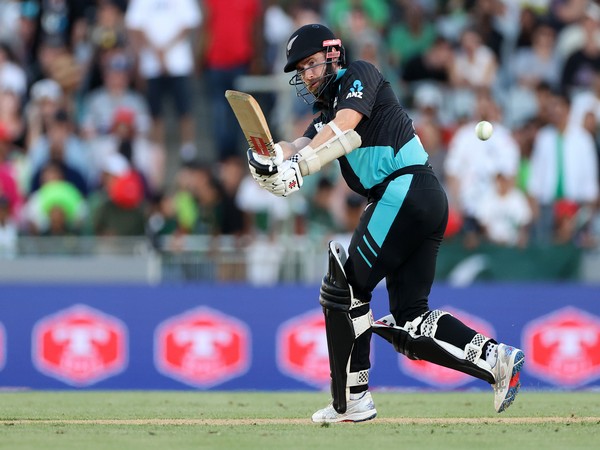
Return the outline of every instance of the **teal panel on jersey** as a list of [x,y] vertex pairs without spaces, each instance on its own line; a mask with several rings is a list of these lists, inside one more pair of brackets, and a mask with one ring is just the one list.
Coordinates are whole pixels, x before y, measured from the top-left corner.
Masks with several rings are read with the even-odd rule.
[[409,174],[400,177],[392,181],[388,186],[381,199],[377,203],[369,222],[367,228],[377,245],[381,247],[404,201],[413,178],[413,174]]
[[394,149],[390,146],[383,146],[361,147],[355,150],[348,155],[346,157],[352,169],[360,180],[362,185],[367,189],[369,189],[383,181],[390,174],[404,167],[412,165],[422,165],[427,161],[428,156],[419,139],[416,136],[408,142],[395,154]]

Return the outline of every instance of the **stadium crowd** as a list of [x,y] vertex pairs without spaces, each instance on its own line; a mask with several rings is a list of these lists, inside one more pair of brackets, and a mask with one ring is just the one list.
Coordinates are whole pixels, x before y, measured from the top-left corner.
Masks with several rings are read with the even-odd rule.
[[[447,235],[473,247],[484,241],[507,246],[568,243],[587,248],[597,246],[600,239],[599,188],[600,114],[600,5],[586,0],[123,0],[0,0],[0,254],[11,253],[19,236],[117,235],[121,236],[197,234],[247,236],[284,230],[318,236],[352,230],[365,203],[345,188],[334,165],[307,180],[299,194],[286,199],[272,197],[247,176],[244,140],[222,93],[246,75],[281,75],[287,38],[300,25],[318,22],[327,24],[341,37],[349,58],[369,60],[384,73],[415,120],[415,128],[449,194],[451,210]],[[277,134],[281,97],[294,94],[286,82],[283,90],[274,85],[272,93],[257,93]],[[297,137],[310,121],[311,109],[295,98],[286,113],[294,116]],[[480,119],[494,123],[494,136],[484,143],[476,138],[473,127]],[[196,121],[199,110],[207,110],[207,124]],[[168,133],[169,118],[174,118],[174,133]],[[210,141],[214,150],[208,153],[203,147]]]

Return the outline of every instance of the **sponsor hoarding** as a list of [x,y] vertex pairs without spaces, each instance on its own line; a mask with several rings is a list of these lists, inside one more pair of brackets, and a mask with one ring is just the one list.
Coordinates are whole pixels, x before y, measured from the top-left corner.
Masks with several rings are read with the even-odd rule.
[[[311,390],[328,388],[328,366],[323,316],[318,301],[318,286],[283,286],[258,288],[245,285],[165,285],[157,286],[107,285],[98,286],[79,285],[26,286],[4,285],[0,305],[0,387],[46,389],[192,389]],[[523,348],[527,358],[521,381],[525,389],[557,388],[577,389],[600,386],[600,287],[560,284],[495,284],[457,288],[435,285],[430,298],[431,309],[445,309],[465,321],[468,325],[501,341]],[[369,383],[375,388],[430,389],[489,389],[483,381],[417,361],[411,361],[396,353],[386,341],[375,335],[372,339],[372,367]],[[377,288],[371,305],[376,319],[387,314],[386,290]]]

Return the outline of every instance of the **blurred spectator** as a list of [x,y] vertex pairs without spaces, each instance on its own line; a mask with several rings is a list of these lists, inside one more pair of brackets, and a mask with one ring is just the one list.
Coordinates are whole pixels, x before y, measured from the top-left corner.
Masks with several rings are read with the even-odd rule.
[[19,15],[14,22],[17,26],[16,32],[12,35],[12,39],[10,45],[14,52],[16,59],[26,74],[28,85],[39,79],[39,67],[37,62],[40,28],[38,19],[40,10],[39,4],[37,0],[24,0],[19,3]]
[[519,16],[519,22],[514,51],[516,51],[523,47],[531,47],[533,44],[533,35],[539,20],[539,16],[535,9],[530,5],[526,5],[520,9]]
[[112,54],[106,63],[103,73],[103,85],[85,96],[84,100],[83,117],[81,122],[82,132],[86,139],[92,139],[98,136],[110,134],[115,113],[120,108],[127,108],[134,113],[136,121],[136,129],[140,134],[145,135],[150,131],[150,118],[146,99],[138,92],[130,88],[130,77],[131,63],[124,52]]
[[553,25],[557,30],[561,30],[562,28],[579,20],[585,13],[587,7],[591,2],[588,0],[559,0],[549,2],[548,15]]
[[553,96],[552,93],[553,90],[549,84],[545,82],[541,82],[535,87],[536,108],[535,117],[538,122],[540,126],[544,126],[551,122],[550,114],[551,106],[550,104]]
[[391,64],[402,69],[409,59],[422,55],[430,49],[434,43],[436,38],[436,32],[434,24],[429,20],[420,4],[412,2],[408,2],[403,11],[403,15],[402,20],[391,24],[388,34],[388,40],[389,56]]
[[501,69],[500,65],[503,61],[503,51],[505,42],[505,38],[498,24],[497,19],[501,12],[500,2],[497,0],[477,0],[474,4],[471,14],[471,24],[481,37],[483,44],[487,47],[492,50]]
[[11,142],[20,147],[25,147],[26,125],[22,112],[22,97],[18,95],[15,91],[8,89],[0,89],[0,122],[2,122],[10,138]]
[[[340,36],[343,42],[351,42],[353,39],[353,29],[347,25],[351,21],[350,16],[357,10],[361,10],[366,17],[369,27],[381,33],[384,31],[389,17],[389,8],[388,3],[384,0],[331,0],[324,10],[325,18],[326,22],[330,25],[335,35]],[[355,59],[351,55],[350,59]]]
[[95,234],[102,236],[143,236],[146,231],[146,216],[142,181],[137,173],[129,169],[118,175],[110,176],[106,186],[107,194],[94,212],[93,220]]
[[7,259],[12,258],[17,254],[18,232],[17,222],[12,218],[10,208],[11,207],[10,202],[7,197],[3,196],[0,191],[0,259]]
[[271,235],[280,232],[284,229],[284,225],[290,221],[293,217],[295,212],[296,203],[301,203],[304,207],[304,201],[303,197],[298,197],[292,201],[286,201],[292,199],[292,197],[287,199],[274,196],[260,187],[248,174],[242,180],[236,196],[236,204],[244,213],[247,224],[247,230],[250,235]]
[[65,179],[65,174],[60,164],[54,162],[50,162],[40,170],[40,187],[29,198],[24,208],[24,230],[31,234],[39,234],[43,235],[49,233],[53,235],[62,234],[68,235],[79,231],[87,213],[87,206],[83,197],[78,189],[71,183]]
[[225,190],[223,185],[208,166],[200,164],[188,164],[186,169],[187,173],[187,179],[182,179],[182,186],[191,196],[190,200],[194,202],[195,218],[192,231],[197,234],[205,234],[213,236],[224,235],[236,235],[242,231],[244,224],[242,214],[235,204],[235,198]]
[[552,88],[559,86],[561,63],[555,49],[555,30],[544,21],[540,21],[536,26],[532,38],[532,47],[518,47],[512,57],[513,61],[511,65],[511,82],[504,96],[505,115],[507,125],[513,127],[525,121],[537,113],[536,106],[535,89],[541,82]]
[[362,215],[366,206],[366,199],[363,197],[353,192],[348,192],[343,200],[343,215],[341,223],[337,233],[334,233],[329,239],[339,242],[347,251],[352,237],[352,233],[359,224]]
[[38,49],[38,66],[34,75],[33,81],[37,81],[44,78],[51,78],[58,82],[61,88],[65,94],[65,98],[70,101],[64,106],[69,111],[73,111],[76,97],[76,93],[80,87],[84,74],[84,67],[77,62],[70,50],[62,40],[50,37],[40,42]]
[[[165,145],[165,138],[163,102],[166,96],[170,96],[174,102],[179,128],[180,154],[185,160],[196,157],[195,136],[192,109],[192,76],[194,69],[194,54],[190,40],[193,34],[200,25],[202,16],[197,2],[193,0],[172,0],[168,2],[161,0],[130,0],[125,18],[127,28],[132,32],[134,47],[137,51],[139,72],[146,83],[145,91],[153,122],[152,127],[153,139],[161,145]],[[227,47],[235,41],[227,40]]]
[[[479,91],[478,96],[477,107],[470,121],[463,125],[457,130],[450,143],[444,166],[450,202],[455,209],[464,217],[464,230],[468,238],[478,235],[482,232],[475,214],[482,197],[495,189],[496,175],[499,171],[510,176],[516,176],[519,162],[519,149],[509,130],[502,123],[499,109],[488,91]],[[476,123],[480,120],[487,120],[493,123],[494,129],[494,134],[488,141],[482,141],[477,138],[474,131]]]
[[525,247],[528,242],[529,226],[532,220],[532,212],[526,194],[516,187],[514,174],[508,174],[498,171],[495,177],[495,186],[482,197],[475,212],[475,216],[482,227],[485,238],[496,245]]
[[576,21],[560,30],[557,39],[556,51],[561,57],[563,63],[569,55],[584,47],[586,39],[590,37],[596,41],[600,46],[600,28],[598,25],[600,22],[600,6],[596,2],[590,1],[584,14]]
[[531,118],[516,126],[513,132],[513,136],[519,148],[520,157],[518,173],[515,182],[517,188],[524,192],[527,192],[527,186],[529,177],[531,157],[533,150],[533,144],[538,131],[540,127],[537,118]]
[[50,162],[56,163],[60,165],[64,174],[64,178],[75,186],[86,197],[90,186],[89,182],[95,178],[94,169],[91,163],[88,146],[72,131],[74,126],[68,114],[63,110],[59,110],[49,124],[47,133],[39,138],[29,150],[29,158],[32,175],[30,193],[35,191],[41,186],[41,175],[43,167]]
[[94,5],[96,1],[90,0],[40,0],[41,14],[40,21],[43,38],[61,39],[68,46],[74,44],[73,37],[77,35],[80,27],[85,27],[87,18],[86,16]]
[[236,89],[235,80],[245,74],[259,74],[265,70],[263,62],[263,42],[261,2],[257,0],[233,0],[226,2],[218,0],[206,0],[203,5],[206,16],[206,22],[202,29],[198,60],[198,64],[204,71],[206,88],[210,101],[211,123],[218,161],[231,156],[243,155],[240,143],[245,142],[236,119],[224,96],[224,92],[229,89]]
[[30,98],[25,107],[25,116],[27,132],[25,143],[25,148],[29,148],[35,144],[39,138],[46,134],[50,124],[59,110],[64,108],[63,92],[59,84],[54,79],[42,79],[32,85],[30,91]]
[[552,87],[557,87],[560,80],[559,76],[561,65],[559,57],[555,50],[556,32],[548,23],[541,21],[535,27],[532,34],[532,41],[531,46],[526,46],[516,49],[513,60],[511,64],[513,78],[519,86],[532,89],[541,81],[545,81]]
[[555,237],[555,203],[560,200],[575,201],[579,208],[585,208],[593,211],[599,194],[598,177],[598,158],[592,137],[582,126],[569,123],[570,99],[564,92],[556,92],[552,97],[550,104],[550,117],[551,123],[540,130],[535,139],[528,186],[528,192],[532,200],[536,219],[534,228],[536,241],[546,245],[552,243]]
[[20,15],[20,2],[16,0],[2,0],[0,3],[0,42],[12,42],[18,35],[18,22]]
[[449,137],[454,130],[450,126],[448,117],[444,117],[443,106],[443,93],[436,85],[424,83],[418,86],[414,92],[414,104],[415,110],[412,115],[416,132],[420,139],[429,156],[428,160],[434,171],[440,180],[444,182],[444,163]]
[[[80,92],[84,94],[104,86],[104,73],[109,64],[112,57],[119,54],[124,54],[129,60],[130,65],[133,66],[134,53],[130,47],[125,24],[125,14],[128,4],[123,0],[100,0],[95,15],[95,20],[90,23],[89,40],[89,56],[86,64],[85,75]],[[133,67],[129,67],[128,74],[133,75]]]
[[217,178],[219,186],[222,208],[221,230],[223,234],[241,236],[246,230],[246,224],[243,213],[236,202],[236,196],[242,179],[243,179],[247,169],[246,161],[238,157],[231,157],[220,162]]
[[321,177],[318,182],[317,187],[313,195],[312,199],[308,204],[306,215],[307,232],[309,236],[319,236],[328,235],[336,230],[337,226],[335,222],[335,218],[331,211],[334,193],[334,184],[326,177]]
[[110,133],[95,140],[92,146],[96,165],[100,166],[109,153],[117,152],[124,156],[131,168],[142,176],[144,182],[146,197],[153,195],[163,189],[165,173],[166,157],[163,147],[137,132],[137,117],[134,111],[126,107],[116,108],[111,119]]
[[4,91],[9,91],[14,93],[18,98],[22,97],[26,93],[27,85],[27,78],[24,70],[16,61],[11,49],[4,43],[0,43],[0,89]]
[[596,5],[598,9],[593,15],[586,15],[583,23],[584,41],[582,46],[568,55],[563,67],[561,79],[561,88],[565,90],[571,95],[581,90],[590,88],[592,76],[594,71],[600,70],[600,39],[595,38],[600,31],[600,6]]
[[283,72],[283,68],[285,64],[285,46],[289,37],[294,30],[294,25],[293,20],[290,14],[290,3],[281,4],[278,0],[269,0],[266,2],[264,17],[264,28],[265,54],[268,73],[279,74]]
[[185,234],[194,234],[199,217],[199,209],[194,195],[195,187],[195,171],[193,162],[181,165],[178,170],[175,176],[175,183],[173,187],[174,191],[170,196],[169,204],[171,204],[172,214],[176,221],[176,234],[180,235]]
[[446,39],[442,37],[437,37],[430,48],[426,52],[414,56],[405,61],[402,72],[402,79],[407,82],[424,81],[436,81],[446,83],[450,81],[450,72],[453,65],[453,61],[454,55],[451,43]]
[[490,88],[495,84],[498,65],[496,57],[489,47],[483,44],[480,34],[473,28],[468,28],[463,31],[460,40],[460,46],[454,59],[451,71],[451,83],[454,87],[461,88]]
[[576,126],[583,126],[593,137],[596,143],[597,150],[600,150],[600,70],[595,70],[592,77],[591,89],[577,93],[572,99],[572,106],[570,112],[570,123]]
[[23,200],[22,190],[19,185],[18,170],[13,161],[14,148],[11,142],[7,127],[0,121],[0,195],[8,204],[8,209],[10,214],[13,219],[17,219]]

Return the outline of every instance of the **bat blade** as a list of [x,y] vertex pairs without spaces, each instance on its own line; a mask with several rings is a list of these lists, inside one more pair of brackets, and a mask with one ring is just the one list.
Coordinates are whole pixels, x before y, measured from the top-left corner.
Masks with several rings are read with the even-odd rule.
[[275,155],[273,138],[261,108],[255,98],[251,94],[233,90],[227,90],[225,95],[236,117],[250,148],[257,154],[268,157],[274,157]]

